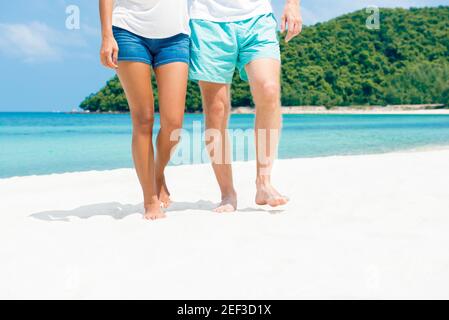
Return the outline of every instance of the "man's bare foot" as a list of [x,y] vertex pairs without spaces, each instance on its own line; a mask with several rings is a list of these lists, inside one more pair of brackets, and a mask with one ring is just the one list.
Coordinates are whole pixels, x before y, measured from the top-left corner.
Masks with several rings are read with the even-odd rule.
[[289,200],[288,197],[282,195],[273,187],[269,181],[260,181],[259,178],[256,184],[257,188],[256,198],[255,200],[257,205],[268,205],[272,207],[275,207],[287,204]]
[[231,194],[226,196],[222,196],[222,200],[218,207],[213,210],[213,211],[218,213],[235,212],[237,208],[237,195],[235,192]]
[[168,190],[165,179],[165,176],[160,177],[162,178],[156,179],[156,186],[158,191],[159,189],[159,200],[163,208],[168,208],[171,204],[170,193]]
[[151,204],[145,206],[145,211],[144,218],[147,220],[155,220],[159,219],[166,218],[166,216],[164,212],[162,211],[160,202],[155,202]]

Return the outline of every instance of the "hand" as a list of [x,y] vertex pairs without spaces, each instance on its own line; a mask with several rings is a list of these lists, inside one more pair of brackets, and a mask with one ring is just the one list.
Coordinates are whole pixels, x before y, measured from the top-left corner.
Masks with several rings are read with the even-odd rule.
[[118,45],[114,37],[112,36],[106,36],[108,37],[103,37],[103,39],[100,54],[100,58],[102,65],[109,68],[116,69],[118,68],[118,54],[119,50]]
[[281,32],[284,33],[287,29],[288,25],[288,31],[286,36],[285,41],[288,42],[295,37],[301,33],[302,29],[303,23],[301,15],[300,10],[299,0],[288,0],[285,6],[283,15],[281,21]]

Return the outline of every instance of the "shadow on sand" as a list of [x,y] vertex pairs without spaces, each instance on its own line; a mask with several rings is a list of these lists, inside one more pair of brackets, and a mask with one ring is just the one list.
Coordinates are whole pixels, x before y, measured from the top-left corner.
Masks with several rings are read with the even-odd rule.
[[211,212],[217,205],[217,204],[212,202],[210,201],[200,200],[196,202],[172,202],[169,208],[164,211],[168,213],[171,212],[177,212],[181,211],[194,210]]
[[118,220],[123,219],[128,216],[134,214],[143,214],[143,208],[142,204],[138,205],[123,204],[116,202],[112,202],[110,203],[104,203],[82,206],[72,210],[59,210],[39,212],[31,214],[30,217],[41,220],[48,221],[60,221],[69,222],[71,218],[87,219],[92,217],[101,216],[108,216]]
[[[135,214],[143,215],[143,204],[134,205],[128,204],[123,204],[116,202],[112,202],[110,203],[102,203],[83,206],[70,210],[61,210],[45,211],[31,214],[30,217],[45,221],[58,221],[69,222],[71,218],[87,219],[92,217],[103,216],[108,216],[114,219],[119,220],[126,218],[128,216]],[[164,210],[167,212],[180,212],[190,210],[205,211],[210,212],[218,205],[209,201],[200,200],[196,202],[173,202],[169,209]]]
[[[92,217],[103,216],[108,216],[116,220],[120,220],[134,214],[143,214],[143,204],[134,205],[128,204],[123,204],[116,202],[109,203],[102,203],[83,206],[70,210],[61,210],[45,211],[31,214],[30,217],[40,220],[47,221],[56,221],[69,222],[71,218],[87,219]],[[196,202],[173,202],[169,208],[165,210],[168,213],[180,212],[190,210],[211,212],[218,205],[210,201],[201,200]],[[246,213],[258,213],[279,214],[283,212],[283,210],[265,210],[261,208],[246,208],[237,210],[237,212]]]
[[262,213],[275,215],[284,213],[285,210],[281,209],[269,209],[257,208],[247,207],[249,208],[239,209],[236,211],[239,213]]

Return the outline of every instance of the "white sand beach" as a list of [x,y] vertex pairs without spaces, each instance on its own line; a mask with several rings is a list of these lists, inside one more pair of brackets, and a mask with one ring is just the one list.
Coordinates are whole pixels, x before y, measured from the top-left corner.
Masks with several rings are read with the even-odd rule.
[[239,211],[234,214],[215,214],[210,211],[219,196],[210,166],[169,167],[168,179],[175,202],[165,220],[151,222],[142,220],[139,185],[132,169],[11,178],[0,180],[0,298],[85,299],[97,298],[154,299],[238,299],[362,298],[449,299],[449,150],[433,150],[427,151],[374,155],[285,160],[278,161],[275,168],[275,182],[291,199],[291,204],[278,210],[254,205],[254,163],[236,163],[235,177],[240,197]]

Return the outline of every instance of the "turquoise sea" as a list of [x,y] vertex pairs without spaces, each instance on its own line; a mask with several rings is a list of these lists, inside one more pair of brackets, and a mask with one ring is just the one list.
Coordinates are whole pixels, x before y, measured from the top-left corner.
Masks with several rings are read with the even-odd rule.
[[[0,178],[30,175],[92,170],[101,170],[132,167],[132,161],[130,152],[131,124],[129,115],[42,113],[0,113]],[[449,146],[449,116],[445,115],[285,115],[284,124],[279,154],[279,158],[319,157],[337,155],[369,154],[436,146]],[[201,145],[201,132],[193,133],[203,119],[202,115],[186,115],[185,126],[186,134],[197,139],[197,144]],[[253,115],[232,115],[230,129],[252,129],[254,119]],[[233,152],[238,155],[242,148],[253,150],[253,138],[247,143],[236,145]],[[245,160],[253,158],[251,151],[247,157],[243,158],[236,156],[237,160]],[[201,162],[201,159],[195,159],[193,151],[189,162]]]

